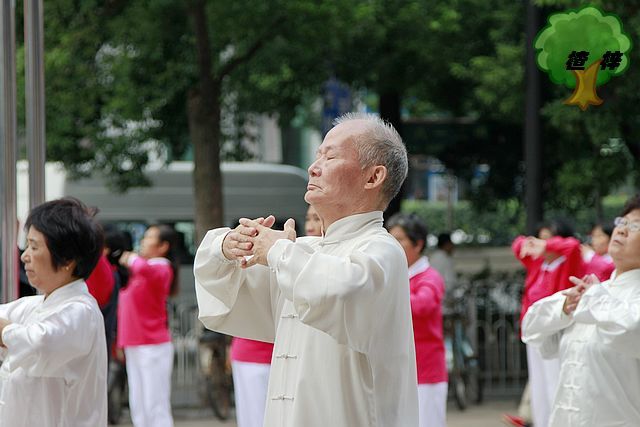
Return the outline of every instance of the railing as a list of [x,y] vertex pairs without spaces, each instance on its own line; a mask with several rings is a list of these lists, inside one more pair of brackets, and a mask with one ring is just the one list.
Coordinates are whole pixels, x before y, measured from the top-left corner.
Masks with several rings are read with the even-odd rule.
[[193,302],[183,300],[176,303],[171,304],[169,308],[172,336],[175,352],[172,385],[172,404],[179,407],[190,406],[201,406],[201,400],[198,392],[199,381],[201,374],[198,353],[198,340],[202,330],[201,324],[197,317],[198,311],[197,305]]
[[518,397],[527,382],[526,350],[520,340],[519,321],[521,294],[525,276],[520,272],[514,273],[486,273],[461,280],[461,286],[466,287],[465,300],[469,319],[467,333],[479,359],[484,395],[488,397]]

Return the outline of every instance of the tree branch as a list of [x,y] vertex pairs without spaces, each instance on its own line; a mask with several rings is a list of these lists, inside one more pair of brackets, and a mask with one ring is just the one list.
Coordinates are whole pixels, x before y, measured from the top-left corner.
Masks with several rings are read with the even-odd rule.
[[285,22],[284,16],[280,16],[271,23],[267,28],[261,37],[259,37],[244,53],[234,57],[221,67],[214,77],[215,80],[221,81],[226,76],[230,74],[235,68],[251,59],[265,44],[276,36],[278,28]]

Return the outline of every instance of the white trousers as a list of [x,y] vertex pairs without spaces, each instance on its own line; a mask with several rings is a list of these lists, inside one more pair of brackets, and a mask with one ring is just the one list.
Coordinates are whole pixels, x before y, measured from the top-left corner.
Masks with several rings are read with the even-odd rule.
[[237,427],[262,427],[264,422],[270,365],[266,364],[232,361],[232,370],[234,385],[236,411]]
[[418,384],[419,419],[419,427],[446,427],[446,406],[448,387],[448,382],[442,382],[431,384]]
[[560,362],[558,358],[550,359],[543,359],[538,349],[530,345],[526,345],[529,379],[531,402],[531,410],[532,420],[535,427],[547,427],[558,384],[558,380],[560,372]]
[[171,390],[171,380],[174,348],[171,342],[166,343],[126,347],[125,352],[129,391],[129,404],[133,426],[138,427],[173,427],[170,396]]

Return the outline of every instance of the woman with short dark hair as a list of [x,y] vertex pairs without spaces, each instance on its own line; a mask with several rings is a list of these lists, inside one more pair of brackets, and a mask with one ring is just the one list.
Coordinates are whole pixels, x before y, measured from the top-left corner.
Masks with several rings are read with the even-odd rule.
[[426,245],[428,232],[426,224],[415,214],[394,214],[387,222],[386,227],[398,241],[404,250],[409,268],[410,300],[414,334],[418,380],[419,427],[446,427],[446,402],[448,386],[448,377],[446,365],[443,332],[442,304],[445,292],[443,277],[431,266],[427,257],[422,254]]
[[26,222],[27,236],[27,247],[22,256],[29,283],[39,291],[40,295],[25,297],[0,306],[0,344],[3,348],[3,362],[0,368],[0,425],[16,427],[45,426],[107,426],[107,360],[104,327],[101,312],[95,300],[88,292],[85,280],[94,268],[102,251],[103,238],[99,224],[94,219],[95,211],[89,209],[77,199],[64,198],[39,205],[31,211]]
[[640,426],[640,196],[629,200],[620,218],[616,218],[614,231],[609,246],[609,252],[615,264],[615,271],[609,280],[598,285],[594,274],[581,279],[571,276],[571,282],[577,286],[540,300],[531,306],[524,318],[522,328],[524,342],[539,347],[544,357],[559,357],[561,364],[558,385],[549,422],[550,427],[595,426]]

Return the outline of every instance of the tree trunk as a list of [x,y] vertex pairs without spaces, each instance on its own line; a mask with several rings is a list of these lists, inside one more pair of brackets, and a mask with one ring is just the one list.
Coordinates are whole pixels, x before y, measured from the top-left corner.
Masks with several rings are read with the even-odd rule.
[[196,241],[198,244],[209,229],[223,226],[223,212],[222,179],[220,167],[220,115],[219,92],[212,98],[205,97],[195,91],[190,94],[188,102],[189,130],[191,140],[193,145],[194,161],[193,182],[195,205],[195,219]]
[[[394,127],[402,137],[401,108],[401,94],[397,92],[381,91],[379,98],[379,106],[380,116],[394,126]],[[405,184],[403,184],[401,189],[397,196],[391,201],[384,213],[384,217],[385,221],[394,214],[400,211],[401,204],[405,191]]]
[[222,79],[212,77],[211,52],[208,33],[205,7],[205,3],[201,0],[196,0],[191,5],[190,12],[193,18],[197,52],[199,77],[198,87],[190,90],[187,104],[190,137],[193,145],[194,161],[193,183],[195,203],[195,239],[198,244],[208,230],[223,225],[223,217],[222,178],[220,168],[220,146],[221,132],[220,128],[221,108],[221,93]]
[[572,70],[576,79],[576,86],[570,98],[564,101],[564,104],[569,105],[577,105],[582,111],[586,111],[589,105],[601,105],[604,101],[596,94],[596,82],[600,64],[603,60],[598,60],[592,64],[585,70]]

